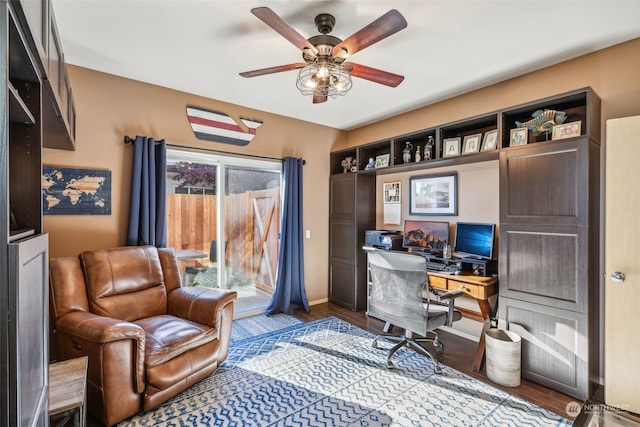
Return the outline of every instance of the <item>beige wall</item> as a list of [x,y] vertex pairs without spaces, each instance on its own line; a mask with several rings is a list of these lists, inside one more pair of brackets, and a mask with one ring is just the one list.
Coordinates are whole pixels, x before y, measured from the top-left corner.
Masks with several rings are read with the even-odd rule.
[[607,119],[640,114],[640,80],[638,72],[640,65],[640,38],[621,44],[550,67],[493,85],[419,109],[350,131],[344,145],[340,144],[333,147],[334,150],[380,140],[439,125],[532,101],[588,86],[592,87],[602,100],[602,141],[605,137],[605,123]]
[[[112,173],[112,216],[44,216],[44,231],[50,234],[50,257],[73,256],[84,250],[124,245],[126,239],[132,145],[124,145],[123,137],[140,135],[166,139],[168,144],[190,147],[221,150],[279,158],[291,156],[304,158],[307,162],[304,168],[304,227],[311,230],[311,239],[305,241],[305,264],[307,295],[310,301],[320,300],[327,297],[328,255],[328,155],[331,146],[346,138],[346,133],[334,129],[163,88],[78,67],[69,67],[70,79],[74,94],[77,117],[76,151],[45,149],[44,163],[50,165],[110,169]],[[209,142],[196,139],[186,118],[186,105],[191,105],[257,120],[264,121],[251,143],[244,147]]]
[[[50,256],[77,255],[81,250],[120,245],[125,241],[131,155],[131,146],[122,144],[124,135],[143,135],[166,139],[169,144],[241,152],[273,157],[293,156],[306,158],[305,174],[304,225],[312,231],[312,238],[305,241],[305,266],[307,295],[310,301],[318,301],[327,297],[328,289],[327,266],[328,240],[328,197],[329,151],[379,140],[419,130],[591,85],[602,99],[603,142],[606,119],[640,114],[640,79],[637,71],[640,67],[640,38],[632,41],[488,87],[345,133],[338,130],[129,80],[77,67],[70,67],[69,72],[77,110],[77,148],[74,152],[46,149],[44,155],[45,164],[108,169],[112,170],[112,216],[44,216],[44,230],[50,234]],[[459,176],[459,215],[455,220],[474,220],[498,223],[497,162],[488,162],[480,165],[466,165],[455,168]],[[185,108],[188,104],[264,121],[253,141],[245,148],[199,141],[193,136],[185,115]],[[405,196],[409,173],[378,176],[378,187],[386,180],[401,179]],[[382,227],[381,198],[378,190],[378,227]],[[406,195],[403,202],[403,218],[408,214]],[[446,170],[430,169],[425,173],[438,173]]]

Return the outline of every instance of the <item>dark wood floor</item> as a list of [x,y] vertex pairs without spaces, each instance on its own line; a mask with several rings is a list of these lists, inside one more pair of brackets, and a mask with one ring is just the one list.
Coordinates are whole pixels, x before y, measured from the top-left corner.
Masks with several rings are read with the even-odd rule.
[[[565,410],[567,403],[578,401],[576,399],[527,380],[523,378],[519,387],[504,387],[492,382],[487,378],[484,367],[480,372],[473,371],[471,367],[475,353],[477,343],[453,334],[443,331],[439,331],[438,336],[445,346],[445,351],[441,362],[446,365],[470,376],[551,411],[569,419],[575,419],[567,414]],[[372,333],[381,333],[384,323],[376,319],[368,317],[364,311],[354,312],[330,303],[324,303],[312,306],[310,315],[302,310],[295,311],[294,316],[304,321],[312,321],[331,316],[337,317]]]

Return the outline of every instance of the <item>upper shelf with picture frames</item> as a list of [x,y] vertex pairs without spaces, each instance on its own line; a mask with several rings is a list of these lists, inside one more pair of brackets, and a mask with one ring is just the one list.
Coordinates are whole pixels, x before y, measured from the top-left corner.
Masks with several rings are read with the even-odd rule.
[[600,144],[600,98],[588,87],[454,122],[334,152],[330,156],[330,174],[350,173],[385,174],[494,160],[498,159],[500,151],[538,143],[548,144],[561,139],[587,137]]

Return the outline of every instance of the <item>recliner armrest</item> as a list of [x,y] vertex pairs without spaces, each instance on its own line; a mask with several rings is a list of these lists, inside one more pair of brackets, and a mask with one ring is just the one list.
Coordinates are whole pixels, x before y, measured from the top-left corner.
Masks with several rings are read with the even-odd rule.
[[[145,389],[144,373],[145,332],[141,327],[133,323],[111,318],[100,316],[92,313],[81,311],[74,311],[66,314],[58,319],[56,323],[56,333],[63,333],[73,337],[77,337],[80,341],[101,344],[124,340],[131,340],[135,342],[133,363],[135,372],[133,380],[139,394]],[[74,346],[80,353],[89,356],[91,364],[92,355],[87,353],[83,353],[82,349],[79,344],[78,347]]]
[[237,291],[200,287],[180,287],[168,293],[168,313],[171,315],[209,326],[218,330],[220,326],[219,321],[225,307],[237,298]]

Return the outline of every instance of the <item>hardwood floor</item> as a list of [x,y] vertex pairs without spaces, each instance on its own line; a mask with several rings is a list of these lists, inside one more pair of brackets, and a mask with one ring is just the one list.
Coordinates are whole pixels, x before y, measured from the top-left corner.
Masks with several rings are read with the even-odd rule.
[[[442,331],[438,331],[439,339],[445,344],[445,351],[441,362],[446,365],[492,386],[505,391],[569,419],[576,419],[565,412],[566,405],[570,402],[579,402],[576,399],[527,380],[523,378],[519,387],[504,387],[492,382],[487,378],[484,367],[480,372],[476,372],[471,369],[477,343],[453,334]],[[294,316],[304,321],[312,321],[331,316],[337,317],[372,333],[381,333],[384,325],[382,321],[368,317],[364,311],[354,312],[330,303],[324,303],[312,306],[310,315],[302,310],[295,311]]]

